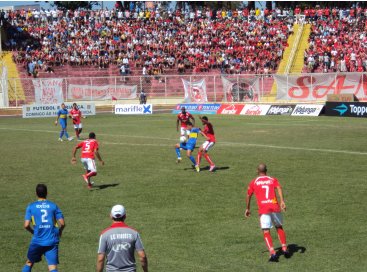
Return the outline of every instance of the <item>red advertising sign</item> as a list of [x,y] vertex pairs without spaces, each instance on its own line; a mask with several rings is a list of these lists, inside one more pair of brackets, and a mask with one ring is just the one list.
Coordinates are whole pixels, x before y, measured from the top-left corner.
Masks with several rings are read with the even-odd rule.
[[222,104],[220,108],[218,109],[217,114],[228,114],[239,115],[244,107],[246,105],[229,104]]

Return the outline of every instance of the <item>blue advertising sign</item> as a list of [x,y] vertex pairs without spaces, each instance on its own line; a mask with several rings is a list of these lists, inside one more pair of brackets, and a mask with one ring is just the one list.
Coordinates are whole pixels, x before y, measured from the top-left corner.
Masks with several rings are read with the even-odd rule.
[[177,114],[181,112],[182,107],[186,107],[186,111],[190,112],[192,114],[217,114],[217,112],[221,106],[221,104],[177,104],[175,108],[172,112],[173,114]]

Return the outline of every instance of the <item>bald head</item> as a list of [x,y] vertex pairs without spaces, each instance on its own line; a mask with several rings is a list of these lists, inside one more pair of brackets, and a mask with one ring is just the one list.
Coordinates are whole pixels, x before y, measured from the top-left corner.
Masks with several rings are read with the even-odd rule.
[[257,168],[258,174],[266,174],[267,172],[267,168],[266,164],[262,163],[260,164],[259,164]]

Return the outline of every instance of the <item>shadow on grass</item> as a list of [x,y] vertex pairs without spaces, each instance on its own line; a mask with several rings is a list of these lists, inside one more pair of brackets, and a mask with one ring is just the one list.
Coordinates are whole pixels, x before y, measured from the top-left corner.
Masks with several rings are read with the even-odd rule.
[[[302,254],[305,253],[306,249],[306,248],[302,246],[298,246],[297,244],[290,244],[288,245],[288,249],[289,253],[288,256],[284,256],[287,258],[291,258],[294,254],[294,253],[298,253],[298,252]],[[283,255],[284,255],[283,250],[282,252],[281,247],[275,249],[276,251],[278,256]]]
[[93,189],[97,190],[101,190],[111,187],[115,187],[119,185],[119,183],[112,183],[114,184],[109,184],[95,185],[94,184]]
[[[229,168],[231,167],[225,166],[221,167],[217,167],[211,172],[214,172],[219,171],[231,169]],[[202,171],[205,171],[203,170],[208,171],[210,168],[210,166],[207,166],[199,169]],[[195,170],[194,166],[193,166],[189,168],[185,168],[182,170],[192,170],[196,171]]]

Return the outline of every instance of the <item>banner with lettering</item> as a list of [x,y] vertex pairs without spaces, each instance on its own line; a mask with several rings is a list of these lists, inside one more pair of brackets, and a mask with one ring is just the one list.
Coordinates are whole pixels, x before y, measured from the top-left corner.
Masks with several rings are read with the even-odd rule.
[[108,100],[137,99],[137,86],[135,85],[131,86],[127,85],[108,85],[100,86],[82,85],[70,84],[68,88],[68,99],[73,100]]
[[353,94],[360,100],[367,100],[367,74],[363,73],[326,73],[324,74],[288,75],[290,76],[282,75],[275,75],[277,86],[277,99],[282,100],[314,101],[320,100],[325,101],[328,94]]
[[34,86],[35,92],[35,103],[38,104],[58,104],[63,102],[64,101],[62,89],[62,84],[63,80],[61,79],[33,79],[32,81]]
[[185,94],[184,103],[199,103],[208,102],[206,90],[206,84],[205,79],[204,79],[197,81],[192,82],[182,79],[183,84],[184,86]]

